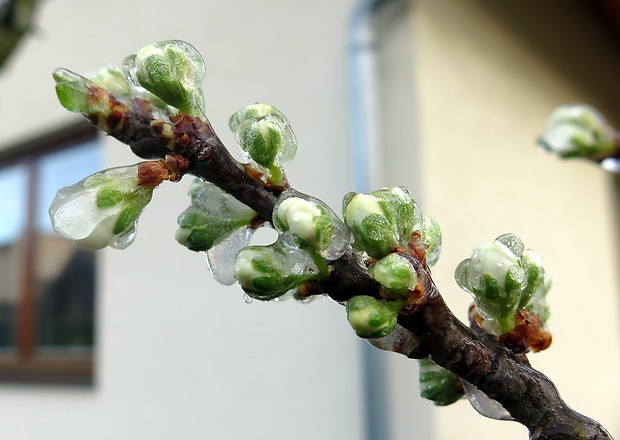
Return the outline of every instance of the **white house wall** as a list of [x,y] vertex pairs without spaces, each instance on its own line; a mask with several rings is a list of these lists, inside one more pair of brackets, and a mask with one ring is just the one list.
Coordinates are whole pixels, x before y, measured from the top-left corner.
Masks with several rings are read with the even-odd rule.
[[[202,255],[187,251],[175,242],[176,216],[189,205],[185,192],[188,182],[161,186],[142,218],[136,242],[126,251],[103,251],[97,309],[97,358],[94,388],[0,385],[0,438],[24,440],[83,439],[337,439],[361,439],[364,433],[360,344],[346,322],[344,308],[325,299],[304,306],[295,302],[245,305],[240,288],[219,286],[209,275]],[[0,144],[6,146],[79,120],[60,107],[55,97],[51,73],[59,66],[79,72],[93,71],[106,63],[118,63],[147,43],[168,39],[184,39],[196,46],[206,59],[207,75],[204,87],[208,117],[227,145],[236,148],[227,127],[228,116],[247,104],[262,100],[278,106],[288,117],[300,142],[297,158],[287,169],[291,182],[301,191],[311,192],[337,208],[350,185],[345,32],[353,2],[235,1],[105,1],[58,0],[41,2],[33,35],[26,40],[0,77]],[[108,137],[104,141],[107,165],[114,166],[137,162],[125,146]]]

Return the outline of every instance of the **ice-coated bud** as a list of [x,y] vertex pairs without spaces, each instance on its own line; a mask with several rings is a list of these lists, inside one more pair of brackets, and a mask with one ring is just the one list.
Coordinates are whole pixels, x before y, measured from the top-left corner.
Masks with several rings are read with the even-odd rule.
[[515,326],[515,316],[520,309],[527,307],[535,296],[540,297],[545,284],[544,271],[540,257],[531,250],[525,251],[522,241],[515,234],[504,234],[492,242],[485,243],[474,250],[470,258],[461,262],[455,272],[455,278],[458,285],[464,290],[470,293],[474,299],[477,311],[483,319],[490,321],[483,326],[486,330],[496,334],[503,334],[512,330]]
[[109,169],[92,175],[73,185],[60,189],[57,193],[49,209],[50,219],[55,230],[64,237],[74,240],[77,245],[92,249],[101,249],[107,246],[124,250],[135,239],[137,220],[143,209],[150,202],[154,186],[139,186],[138,171],[140,164],[132,166]]
[[380,338],[389,335],[394,329],[397,323],[397,319],[403,304],[402,301],[378,300],[370,296],[365,296],[361,295],[350,298],[347,302],[346,308],[348,321],[359,337],[364,338]]
[[[165,119],[178,111],[174,108],[168,105],[156,96],[145,89],[130,82],[121,70],[116,66],[108,65],[95,72],[86,74],[82,76],[65,69],[59,69],[52,74],[56,82],[56,91],[59,101],[67,110],[84,114],[92,118],[97,113],[99,117],[109,115],[118,103],[128,106],[132,105],[136,98],[146,101],[151,104],[142,106],[148,110],[151,115],[158,119]],[[118,114],[112,120],[119,124]]]
[[179,225],[175,238],[181,244],[195,251],[206,251],[225,240],[239,229],[248,225],[256,215],[255,211],[240,202],[213,184],[196,178],[190,186],[188,193],[191,199],[191,204],[179,217],[177,221]]
[[614,130],[597,110],[588,105],[582,104],[560,106],[553,111],[548,120],[546,132],[538,140],[539,145],[545,149],[554,153],[561,157],[566,158],[578,156],[583,157],[594,157],[611,153],[614,149]]
[[431,217],[424,215],[423,218],[421,234],[421,240],[428,246],[426,250],[426,260],[428,265],[432,267],[439,259],[441,251],[442,237],[440,228],[437,222]]
[[298,287],[304,282],[315,277],[319,274],[319,270],[308,253],[302,249],[288,247],[280,240],[270,246],[249,246],[242,249],[237,255],[234,267],[235,271],[235,277],[243,289],[250,297],[260,300],[270,300],[280,297],[289,291]]
[[288,121],[279,110],[267,104],[257,103],[246,107],[240,110],[229,119],[229,126],[242,150],[246,160],[252,160],[263,168],[278,183],[281,176],[280,168],[291,162],[296,154],[297,141]]
[[171,106],[178,108],[181,112],[195,116],[203,116],[203,97],[201,87],[202,82],[205,76],[205,67],[204,60],[196,49],[188,43],[178,40],[169,40],[146,46],[139,50],[137,54],[126,58],[123,64],[123,68],[127,76]]
[[354,247],[359,251],[365,251],[370,256],[377,259],[381,258],[393,251],[398,245],[406,246],[409,241],[414,230],[421,227],[422,216],[409,191],[405,188],[397,187],[375,191],[369,194],[348,193],[343,200],[343,213],[346,225],[351,229],[355,238]]
[[412,264],[408,259],[401,255],[392,253],[374,263],[369,269],[369,275],[389,291],[408,296],[408,292],[415,287],[418,281],[417,275]]
[[432,401],[436,406],[447,406],[461,399],[464,395],[463,389],[457,376],[428,359],[419,359],[419,374],[420,394],[422,397]]
[[289,188],[281,194],[274,209],[273,220],[276,229],[282,233],[287,231],[302,240],[301,246],[312,250],[328,260],[334,260],[343,255],[350,243],[351,239],[350,231],[331,209],[322,201]]
[[88,94],[89,86],[95,83],[87,78],[65,69],[58,69],[53,73],[53,77],[56,82],[55,90],[60,103],[63,107],[72,112],[76,112],[88,115],[100,112],[109,112],[109,107],[107,102],[102,102],[91,99],[89,99]]

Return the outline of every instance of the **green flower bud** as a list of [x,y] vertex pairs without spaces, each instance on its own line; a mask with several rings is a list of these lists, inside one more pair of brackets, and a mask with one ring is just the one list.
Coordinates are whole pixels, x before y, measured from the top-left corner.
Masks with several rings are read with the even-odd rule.
[[370,276],[382,285],[386,290],[408,296],[409,291],[415,287],[418,281],[417,275],[411,262],[406,258],[401,255],[392,253],[374,263],[369,269]]
[[250,297],[261,300],[270,300],[280,297],[289,291],[298,287],[307,280],[315,278],[319,271],[309,254],[301,249],[288,247],[280,240],[270,246],[249,246],[242,249],[237,255],[235,263],[235,277],[243,289]]
[[547,131],[538,139],[538,144],[545,149],[563,158],[578,157],[593,157],[610,153],[614,151],[614,130],[600,113],[590,106],[582,104],[560,106],[549,116]]
[[343,214],[345,222],[352,232],[355,239],[354,246],[357,251],[366,251],[370,257],[379,259],[392,252],[398,244],[398,238],[393,226],[386,217],[384,212],[377,198],[370,194],[356,194],[349,202],[346,206]]
[[319,255],[328,260],[334,260],[342,256],[350,244],[351,238],[350,231],[329,207],[322,201],[288,188],[280,196],[274,210],[273,221],[277,230],[282,233],[287,231],[302,240],[301,247]]
[[470,258],[460,263],[455,272],[455,278],[460,287],[471,294],[474,299],[478,313],[488,322],[484,329],[496,334],[503,334],[512,330],[515,325],[515,317],[518,311],[530,304],[534,296],[540,297],[544,284],[544,270],[539,256],[530,250],[524,252],[521,240],[513,234],[506,234],[499,237],[494,241],[486,243],[474,250]]
[[403,304],[403,301],[398,301],[378,300],[369,296],[355,296],[348,300],[346,306],[347,314],[347,318],[351,326],[359,337],[364,338],[379,338],[389,335],[394,329],[397,323],[397,319]]
[[296,153],[297,145],[295,136],[287,120],[280,111],[269,105],[258,103],[241,109],[230,118],[229,125],[235,135],[237,142],[241,148],[246,159],[251,160],[262,167],[265,172],[278,184],[281,179],[281,173],[280,168],[291,162]]
[[195,116],[202,116],[204,111],[203,99],[201,85],[205,75],[205,65],[201,56],[195,48],[188,43],[177,40],[171,40],[149,45],[143,48],[136,54],[125,59],[123,67],[127,75],[133,79],[136,83],[155,95],[171,106],[178,108],[181,112]]
[[421,237],[422,241],[428,246],[426,250],[426,260],[428,265],[432,267],[438,260],[441,252],[441,245],[442,239],[440,227],[435,220],[428,216],[424,215],[422,224]]
[[373,258],[381,258],[394,250],[398,245],[405,246],[409,243],[413,231],[421,227],[422,219],[421,213],[407,189],[402,187],[378,190],[369,194],[360,194],[350,193],[346,195],[343,201],[343,211],[345,222],[352,231],[355,238],[354,247],[359,251],[364,251]]
[[256,215],[254,211],[213,184],[196,178],[191,185],[188,192],[191,198],[191,204],[178,218],[179,227],[175,238],[181,244],[195,251],[205,251],[222,242],[238,230],[248,225]]
[[77,245],[92,249],[101,249],[107,246],[119,249],[123,249],[130,245],[135,238],[138,217],[151,199],[154,187],[140,186],[138,178],[138,165],[109,169],[90,176],[73,185],[60,189],[53,200],[49,210],[50,219],[56,232],[74,241]]
[[432,401],[438,406],[447,406],[461,399],[465,395],[461,386],[460,386],[458,377],[449,371],[427,359],[419,359],[419,380],[421,395],[422,397]]

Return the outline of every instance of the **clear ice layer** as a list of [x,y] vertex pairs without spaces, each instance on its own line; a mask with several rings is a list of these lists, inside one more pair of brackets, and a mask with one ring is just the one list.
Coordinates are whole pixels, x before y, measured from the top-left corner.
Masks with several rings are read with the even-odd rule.
[[461,379],[465,392],[466,397],[473,408],[480,414],[488,418],[497,420],[514,421],[514,419],[506,409],[498,402],[490,398],[476,387],[465,380]]
[[216,281],[224,285],[233,285],[236,281],[234,270],[234,265],[237,253],[242,249],[249,245],[254,229],[248,227],[244,227],[239,229],[219,244],[206,251],[206,260],[210,272]]

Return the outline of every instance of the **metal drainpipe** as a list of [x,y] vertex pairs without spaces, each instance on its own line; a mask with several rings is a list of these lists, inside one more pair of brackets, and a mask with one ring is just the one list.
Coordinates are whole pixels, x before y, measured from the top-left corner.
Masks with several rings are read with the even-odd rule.
[[[351,149],[353,164],[353,184],[356,192],[367,192],[381,187],[383,163],[380,152],[379,141],[380,137],[378,119],[378,95],[376,79],[377,42],[373,24],[374,15],[381,5],[392,0],[361,0],[356,6],[351,17],[348,30],[350,89],[350,105]],[[388,440],[390,436],[387,402],[387,392],[386,369],[382,353],[365,342],[362,347],[364,411],[367,440]]]

